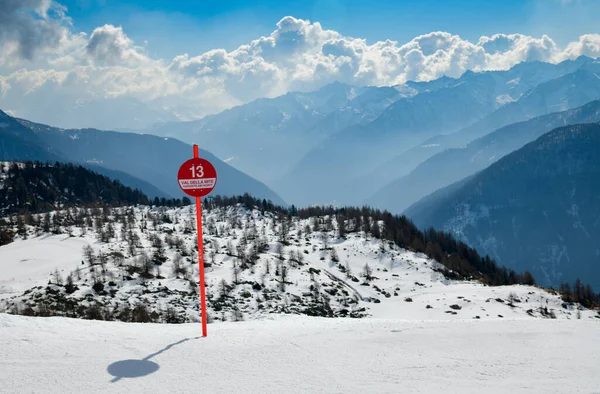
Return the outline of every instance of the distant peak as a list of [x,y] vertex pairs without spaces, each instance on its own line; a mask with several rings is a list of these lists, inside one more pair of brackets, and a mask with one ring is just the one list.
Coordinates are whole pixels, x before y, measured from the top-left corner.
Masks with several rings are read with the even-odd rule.
[[349,89],[354,87],[354,86],[344,83],[337,81],[335,81],[325,85],[320,89],[318,89],[322,91],[325,90],[331,90],[336,89],[334,90],[345,89]]
[[574,60],[577,62],[592,62],[596,60],[596,59],[589,57],[585,55],[581,55]]

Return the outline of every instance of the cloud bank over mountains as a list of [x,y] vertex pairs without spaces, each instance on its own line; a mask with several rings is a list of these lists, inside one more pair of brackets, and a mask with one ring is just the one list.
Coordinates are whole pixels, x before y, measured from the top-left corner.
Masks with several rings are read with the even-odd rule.
[[389,40],[369,43],[364,39],[345,36],[338,32],[325,29],[320,23],[287,16],[280,20],[271,35],[254,40],[231,51],[216,49],[200,54],[182,54],[172,59],[152,59],[142,46],[130,39],[121,27],[106,25],[98,27],[89,34],[75,31],[65,7],[53,0],[5,0],[0,3],[0,106],[18,115],[26,113],[31,105],[58,97],[73,103],[127,97],[167,109],[185,119],[212,113],[262,97],[272,97],[294,90],[312,90],[334,81],[360,85],[396,85],[408,80],[425,81],[445,76],[457,77],[469,69],[474,71],[507,69],[523,61],[558,62],[584,55],[592,57],[600,57],[600,34],[587,34],[563,47],[559,47],[549,36],[533,37],[520,34],[498,34],[471,42],[447,32],[434,32],[419,36],[406,43]]

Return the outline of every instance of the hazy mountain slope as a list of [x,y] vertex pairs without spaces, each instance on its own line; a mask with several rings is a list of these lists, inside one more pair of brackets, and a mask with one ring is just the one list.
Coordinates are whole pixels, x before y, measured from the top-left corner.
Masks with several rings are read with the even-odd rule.
[[507,104],[477,122],[455,133],[436,135],[423,141],[381,165],[367,176],[374,190],[409,173],[420,163],[432,156],[447,149],[462,147],[469,142],[505,125],[529,119],[533,117],[577,107],[600,97],[599,93],[597,76],[600,72],[600,63],[585,56],[573,61],[566,61],[556,65],[545,63],[520,64],[505,73],[504,78],[511,95],[498,96],[498,100],[508,100]]
[[[279,179],[307,152],[325,138],[339,131],[354,125],[365,124],[373,120],[395,101],[450,84],[453,80],[448,77],[432,82],[413,82],[391,87],[378,87],[374,86],[358,87],[335,82],[313,92],[291,92],[275,98],[259,99],[195,121],[160,124],[148,129],[148,133],[177,138],[190,143],[196,142],[243,171],[264,181],[269,182]],[[273,161],[278,162],[277,166],[272,165]]]
[[559,111],[562,111],[582,105],[593,100],[600,98],[600,63],[593,63],[594,67],[581,68],[574,72],[543,83],[530,90],[522,97],[518,101],[510,103],[500,108],[492,114],[457,134],[458,138],[455,143],[465,143],[500,127],[537,116]]
[[[398,99],[374,120],[366,125],[350,127],[328,137],[309,152],[274,186],[287,200],[299,204],[339,202],[347,204],[359,204],[387,182],[397,178],[396,168],[400,168],[400,174],[407,172],[406,167],[417,164],[442,145],[438,140],[421,143],[434,135],[446,134],[454,144],[467,142],[492,130],[499,124],[510,119],[526,119],[529,115],[550,113],[557,103],[562,103],[566,108],[578,106],[598,97],[595,76],[591,71],[581,68],[585,65],[594,64],[592,59],[582,57],[576,61],[567,61],[557,65],[544,63],[521,64],[507,71],[494,71],[479,73],[467,72],[458,79],[447,81],[437,89],[423,91],[414,96]],[[564,98],[555,93],[550,97],[545,97],[559,87],[564,88]],[[581,70],[574,78],[561,78],[566,72]],[[558,77],[558,81],[536,91],[536,87]],[[427,149],[407,152],[415,146],[427,145]],[[501,111],[489,121],[480,121],[496,111]],[[398,160],[389,161],[405,152],[407,156],[400,156]],[[523,94],[534,89],[534,94]],[[304,187],[310,182],[311,188]]]
[[138,189],[151,199],[156,197],[161,198],[170,198],[171,196],[150,183],[142,180],[122,171],[108,169],[99,165],[90,163],[82,163],[83,167],[90,169],[90,170],[113,179],[117,179],[122,183],[127,186],[134,189]]
[[[335,200],[350,204],[361,201],[362,195],[354,195],[355,187],[346,185],[348,181],[365,174],[382,163],[402,149],[406,149],[446,125],[449,131],[476,120],[490,110],[485,109],[487,104],[480,97],[484,95],[490,96],[492,88],[483,82],[480,87],[460,83],[456,86],[446,87],[434,91],[421,93],[413,97],[401,99],[391,105],[373,121],[365,125],[353,126],[331,135],[306,154],[275,186],[288,200],[298,204],[327,203]],[[479,90],[488,90],[487,95]]]
[[529,269],[542,284],[558,286],[561,281],[571,282],[577,278],[581,278],[596,287],[600,286],[600,250],[596,242],[600,235],[600,125],[596,123],[558,128],[506,156],[486,169],[457,185],[436,192],[410,207],[405,213],[420,226],[430,226],[449,231],[478,250],[491,256],[506,266],[522,270]]
[[362,93],[366,89],[339,83],[332,83],[312,93],[291,92],[279,97],[259,99],[251,102],[196,121],[159,124],[152,128],[148,129],[148,133],[176,138],[189,143],[197,143],[204,149],[209,150],[235,167],[263,181],[270,181],[278,178],[307,150],[327,133],[335,132],[335,127],[343,127],[354,122],[356,117],[342,118],[334,117],[327,120],[327,127],[318,128],[319,121],[325,120],[326,116]]
[[499,129],[470,143],[466,147],[458,149],[449,149],[433,156],[422,163],[407,175],[383,187],[370,198],[366,200],[367,204],[389,210],[393,212],[401,212],[412,204],[428,194],[483,169],[504,156],[530,142],[547,132],[557,127],[581,123],[600,122],[600,101],[594,101],[579,108],[543,116],[527,121],[513,124]]
[[[171,196],[179,196],[183,195],[176,181],[177,172],[181,164],[186,160],[192,157],[192,147],[175,139],[129,133],[122,133],[90,129],[80,130],[54,130],[38,133],[46,144],[55,146],[56,150],[61,152],[74,162],[98,164],[109,169],[126,172],[138,178],[151,183]],[[275,193],[263,184],[230,166],[207,151],[201,149],[200,156],[212,162],[216,169],[219,177],[214,193],[226,195],[237,195],[245,192],[280,203],[284,202]]]
[[[183,195],[177,183],[176,175],[180,165],[192,156],[192,147],[178,140],[147,135],[96,130],[92,129],[72,130],[60,129],[19,119],[17,122],[24,126],[15,130],[20,140],[42,152],[51,152],[62,161],[105,167],[118,177],[123,173],[130,174],[123,177],[122,182],[131,182],[133,177],[150,184],[162,191],[162,195],[175,196]],[[207,151],[201,150],[201,156],[211,161],[219,173],[219,180],[214,192],[223,195],[237,195],[248,193],[267,199],[280,204],[285,204],[282,199],[265,185],[228,165]],[[19,157],[1,157],[0,159],[21,160],[38,158],[31,155],[28,150],[19,150]],[[152,188],[145,187],[148,194],[155,194]],[[44,156],[39,160],[47,160]]]
[[61,158],[58,154],[43,144],[42,140],[31,130],[20,123],[17,120],[0,110],[0,160],[12,160],[16,159],[25,160],[53,161]]
[[[70,162],[65,156],[55,151],[52,146],[47,146],[32,130],[25,126],[15,119],[0,111],[0,160],[28,160],[46,162]],[[141,180],[121,171],[110,170],[100,166],[87,163],[84,166],[96,172],[115,179],[119,179],[123,184],[136,189],[140,189],[142,192],[151,197],[168,197],[168,195],[149,183]]]

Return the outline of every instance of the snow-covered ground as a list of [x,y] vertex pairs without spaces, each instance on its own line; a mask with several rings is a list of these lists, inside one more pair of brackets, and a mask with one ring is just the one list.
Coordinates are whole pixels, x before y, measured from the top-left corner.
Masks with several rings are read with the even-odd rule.
[[82,259],[82,248],[90,242],[85,239],[46,235],[23,241],[19,241],[0,247],[0,256],[1,267],[0,280],[0,294],[12,293],[20,293],[35,286],[43,286],[47,284],[49,274],[57,269],[62,272],[69,272],[80,264]]
[[590,394],[600,392],[598,325],[592,321],[576,320],[507,320],[417,321],[374,319],[333,319],[299,316],[278,316],[273,320],[219,323],[209,326],[208,338],[200,337],[200,324],[170,325],[91,321],[56,317],[36,318],[0,314],[0,391],[4,393],[355,393],[539,393]]

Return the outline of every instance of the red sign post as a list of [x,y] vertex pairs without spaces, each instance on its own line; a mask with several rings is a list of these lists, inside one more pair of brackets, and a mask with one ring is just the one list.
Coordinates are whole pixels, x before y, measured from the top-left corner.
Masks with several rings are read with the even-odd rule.
[[202,324],[202,333],[203,337],[207,336],[206,302],[205,291],[204,268],[203,242],[202,227],[202,213],[201,198],[207,195],[213,190],[216,185],[217,177],[216,171],[213,165],[205,159],[199,158],[198,150],[198,146],[194,144],[193,148],[194,158],[187,161],[180,167],[177,178],[180,188],[187,194],[196,198],[196,208],[198,239],[198,248],[200,287],[200,300]]

